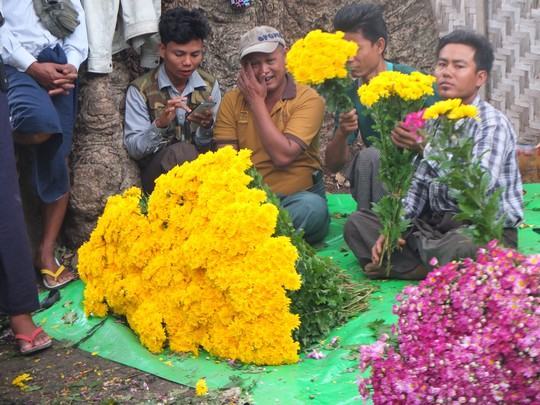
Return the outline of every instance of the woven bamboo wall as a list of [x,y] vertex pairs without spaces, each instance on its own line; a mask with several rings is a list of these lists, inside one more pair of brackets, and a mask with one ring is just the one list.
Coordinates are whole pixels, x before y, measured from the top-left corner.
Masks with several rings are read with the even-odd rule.
[[535,144],[540,142],[540,0],[432,0],[433,8],[438,21],[440,34],[443,35],[455,29],[462,28],[473,29],[488,36],[495,49],[495,62],[490,81],[486,90],[486,97],[495,106],[506,113],[514,125],[519,136],[519,142]]

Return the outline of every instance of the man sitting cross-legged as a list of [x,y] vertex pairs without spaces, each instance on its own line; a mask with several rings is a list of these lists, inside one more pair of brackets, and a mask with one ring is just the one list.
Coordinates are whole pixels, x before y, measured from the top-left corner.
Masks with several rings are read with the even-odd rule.
[[[379,152],[371,143],[370,137],[380,137],[379,133],[373,128],[374,122],[366,107],[361,104],[357,93],[358,87],[368,82],[380,73],[386,71],[395,71],[408,74],[416,70],[412,67],[384,60],[388,39],[388,34],[381,7],[375,4],[363,3],[352,3],[341,8],[334,18],[334,28],[345,33],[344,38],[358,44],[358,52],[348,63],[352,76],[356,79],[354,85],[349,91],[349,96],[354,105],[354,109],[350,111],[342,111],[336,118],[336,126],[333,137],[327,146],[325,156],[325,164],[333,172],[343,170],[351,185],[351,193],[357,204],[358,209],[371,209],[373,203],[377,203],[386,192],[379,178],[380,157]],[[409,140],[416,138],[407,129],[398,126],[398,130]],[[353,146],[356,141],[360,141],[362,148],[353,154]],[[427,100],[426,106],[435,101],[435,96]]]
[[[480,98],[477,92],[486,82],[494,60],[493,49],[486,38],[475,33],[466,31],[455,31],[440,39],[438,47],[438,59],[435,72],[439,94],[443,99],[460,98],[464,104],[474,104],[479,112],[479,120],[469,120],[464,128],[463,135],[474,139],[473,155],[490,176],[490,191],[502,190],[498,215],[505,215],[503,242],[509,247],[517,247],[517,227],[523,218],[522,185],[516,159],[516,135],[508,117]],[[413,176],[412,184],[405,200],[405,208],[413,223],[401,242],[403,248],[394,252],[391,258],[390,278],[409,279],[423,279],[430,270],[429,260],[435,256],[441,265],[460,258],[474,257],[477,247],[461,230],[468,225],[453,220],[458,210],[455,200],[450,197],[448,187],[439,182],[440,170],[436,162],[430,159],[430,148],[428,144]],[[386,277],[385,266],[378,266],[385,238],[380,235],[381,225],[372,211],[360,210],[349,217],[345,226],[345,239],[363,267],[367,276],[373,278]],[[399,146],[407,143],[398,131],[393,131],[393,139]]]

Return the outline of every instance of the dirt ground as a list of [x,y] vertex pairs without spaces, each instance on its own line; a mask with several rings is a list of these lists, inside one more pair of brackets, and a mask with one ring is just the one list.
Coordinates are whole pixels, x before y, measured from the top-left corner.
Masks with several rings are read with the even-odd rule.
[[[104,404],[127,403],[195,403],[194,393],[193,389],[161,379],[152,375],[92,355],[81,350],[68,347],[61,342],[55,341],[53,347],[35,355],[23,356],[18,354],[13,337],[7,328],[6,319],[3,319],[3,326],[0,338],[0,404],[70,404],[94,402]],[[28,373],[33,379],[26,384],[27,388],[23,390],[12,384],[13,379],[23,373]]]
[[[7,325],[7,319],[2,317],[0,327],[0,404],[68,404],[95,403],[107,405],[128,403],[141,404],[235,404],[249,405],[249,393],[242,393],[239,388],[232,388],[221,392],[211,391],[203,397],[196,397],[194,389],[162,379],[153,375],[92,355],[79,349],[68,347],[63,342],[55,341],[52,347],[42,352],[29,356],[22,356],[17,353],[15,342]],[[23,373],[28,373],[32,378],[23,390],[12,384],[13,379]]]

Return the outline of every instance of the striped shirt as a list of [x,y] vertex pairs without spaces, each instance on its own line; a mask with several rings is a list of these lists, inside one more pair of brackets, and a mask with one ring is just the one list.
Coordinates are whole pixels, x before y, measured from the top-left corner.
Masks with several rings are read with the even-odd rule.
[[[478,108],[479,120],[468,120],[463,133],[473,137],[475,145],[473,151],[474,156],[481,158],[481,165],[490,175],[489,191],[498,189],[502,190],[499,215],[505,214],[505,227],[516,227],[523,218],[523,189],[516,156],[516,134],[507,117],[501,112],[477,96],[472,103]],[[431,149],[428,144],[424,152],[424,156],[419,162],[412,180],[411,187],[404,201],[405,209],[408,217],[419,217],[425,209],[429,209],[435,214],[443,214],[447,212],[457,213],[458,209],[455,200],[449,196],[448,187],[437,180],[441,173],[437,163],[429,159]]]

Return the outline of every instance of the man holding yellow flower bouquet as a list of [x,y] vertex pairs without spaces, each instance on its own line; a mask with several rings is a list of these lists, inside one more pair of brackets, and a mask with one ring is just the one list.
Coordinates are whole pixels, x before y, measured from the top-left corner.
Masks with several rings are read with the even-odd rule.
[[[351,194],[356,201],[358,209],[372,209],[372,203],[376,203],[386,193],[378,175],[380,163],[380,152],[371,145],[370,137],[380,137],[379,133],[373,129],[374,120],[368,113],[367,109],[358,99],[357,89],[361,84],[369,82],[372,78],[385,71],[393,71],[409,74],[416,70],[409,66],[390,62],[384,59],[388,38],[388,34],[381,7],[374,4],[352,3],[340,9],[334,19],[334,28],[345,33],[344,39],[355,42],[358,46],[357,54],[349,60],[348,65],[352,75],[356,80],[355,86],[350,90],[350,97],[354,104],[354,109],[347,111],[342,111],[336,119],[336,126],[333,139],[327,145],[325,160],[326,166],[333,172],[337,172],[345,167],[344,171],[351,184]],[[353,155],[352,146],[356,140],[360,140],[364,147]],[[409,139],[415,139],[406,128],[399,128],[399,132]],[[431,104],[436,99],[432,97],[427,101],[427,105]]]
[[[385,239],[380,236],[380,224],[373,212],[362,210],[350,216],[345,227],[345,239],[363,267],[367,277],[375,278],[424,279],[432,266],[444,264],[456,259],[475,256],[477,247],[469,235],[463,232],[475,224],[456,220],[455,215],[461,212],[447,185],[440,180],[444,174],[439,161],[432,158],[437,155],[448,158],[445,150],[437,150],[437,142],[440,137],[444,121],[436,120],[440,116],[445,115],[446,122],[452,121],[453,128],[459,128],[458,136],[473,140],[472,156],[488,176],[487,194],[500,193],[497,216],[502,223],[502,242],[509,247],[517,247],[517,227],[523,218],[522,185],[516,159],[516,134],[508,118],[501,112],[479,98],[478,91],[486,82],[494,60],[493,50],[488,39],[473,32],[457,30],[440,39],[438,47],[438,59],[435,72],[439,94],[444,100],[425,110],[423,119],[433,119],[431,130],[433,137],[424,150],[424,156],[419,162],[404,204],[407,215],[412,220],[412,225],[400,241],[402,249],[394,252],[391,258],[391,270],[388,276],[379,263]],[[409,140],[396,131],[392,135],[394,143],[406,147]]]
[[241,68],[236,88],[224,96],[217,118],[214,130],[214,139],[218,146],[232,145],[238,149],[246,148],[253,151],[252,162],[272,191],[280,197],[282,207],[289,211],[295,229],[303,229],[306,242],[313,243],[322,240],[328,231],[329,217],[319,154],[319,135],[324,113],[324,101],[313,88],[295,82],[286,70],[285,59],[286,48],[284,39],[276,29],[268,26],[258,26],[244,34],[240,41]]

